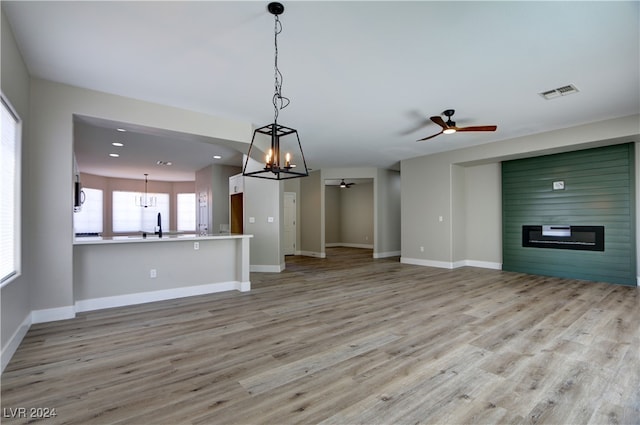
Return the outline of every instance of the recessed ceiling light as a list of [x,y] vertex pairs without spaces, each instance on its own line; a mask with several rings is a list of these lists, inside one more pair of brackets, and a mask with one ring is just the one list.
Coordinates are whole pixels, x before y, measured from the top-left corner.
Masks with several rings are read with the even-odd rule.
[[120,155],[116,153],[110,153],[109,156],[115,158],[119,157]]
[[113,142],[112,145],[116,147],[122,147],[124,146],[123,143],[119,142]]
[[127,130],[123,128],[117,128],[117,131],[122,132],[126,132]]
[[222,159],[222,156],[218,155],[214,155],[213,158],[216,159]]

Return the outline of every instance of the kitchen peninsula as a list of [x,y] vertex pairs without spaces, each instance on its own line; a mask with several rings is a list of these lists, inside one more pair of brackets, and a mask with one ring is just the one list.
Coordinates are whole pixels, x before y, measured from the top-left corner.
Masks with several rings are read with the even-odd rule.
[[95,237],[82,237],[74,239],[73,272],[75,307],[77,312],[87,311],[232,290],[249,291],[251,287],[249,275],[249,240],[253,235],[238,234],[202,235],[173,235],[160,238],[156,235],[143,236],[118,236],[109,238]]

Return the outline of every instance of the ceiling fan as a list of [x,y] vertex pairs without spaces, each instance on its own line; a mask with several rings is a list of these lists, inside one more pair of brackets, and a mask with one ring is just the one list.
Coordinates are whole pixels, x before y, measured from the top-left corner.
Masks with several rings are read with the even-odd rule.
[[446,123],[441,116],[434,116],[430,117],[431,121],[432,121],[442,127],[442,130],[438,133],[434,135],[418,140],[419,141],[424,141],[432,138],[444,133],[445,134],[452,134],[458,132],[484,132],[495,131],[498,127],[495,125],[475,126],[461,127],[457,127],[455,122],[451,118],[456,111],[452,109],[446,109],[442,114],[448,118]]
[[349,187],[353,185],[356,183],[345,183],[345,181],[346,180],[342,179],[339,186],[341,188],[351,188]]

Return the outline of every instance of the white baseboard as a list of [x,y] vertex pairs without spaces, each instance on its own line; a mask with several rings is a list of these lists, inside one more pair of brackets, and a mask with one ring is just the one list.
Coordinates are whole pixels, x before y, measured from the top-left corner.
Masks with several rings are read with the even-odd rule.
[[61,320],[71,319],[75,317],[75,310],[74,306],[67,306],[63,307],[53,308],[49,309],[35,310],[32,311],[31,318],[32,324],[42,323],[54,321]]
[[261,272],[274,273],[278,273],[282,271],[281,265],[250,265],[250,272]]
[[[370,249],[374,249],[374,246],[371,244],[365,244],[343,243],[326,243],[324,246],[328,248],[333,247],[344,247],[357,248]],[[400,256],[402,251],[391,251],[389,252],[383,252],[373,253],[373,258],[386,258],[396,256]]]
[[451,265],[452,266],[448,268],[454,269],[458,268],[463,267],[466,265],[466,260],[460,260],[450,263]]
[[313,257],[318,258],[326,258],[326,253],[324,252],[303,251],[302,251],[300,251],[300,255],[305,256]]
[[462,260],[454,262],[448,262],[432,260],[420,259],[401,257],[400,262],[406,264],[418,265],[422,266],[442,268],[449,269],[453,269],[466,266],[500,270],[502,269],[502,264],[500,263],[471,260]]
[[401,257],[400,262],[405,264],[418,265],[422,266],[442,268],[449,269],[453,269],[453,263],[440,261],[421,259],[417,259],[413,258]]
[[240,282],[238,283],[238,287],[237,289],[241,292],[247,292],[251,290],[251,282],[249,281],[245,281],[247,282]]
[[344,247],[357,248],[372,249],[374,248],[373,244],[367,244],[347,243],[327,243],[326,242],[325,247]]
[[477,267],[482,268],[498,270],[502,270],[502,263],[492,262],[483,261],[469,260],[465,260],[465,266]]
[[373,258],[386,258],[390,257],[399,256],[401,255],[401,251],[392,251],[390,252],[381,252],[375,253],[374,251]]
[[216,283],[154,291],[113,296],[81,300],[76,301],[75,308],[77,312],[89,311],[140,304],[199,295],[236,290],[244,292],[250,290],[251,286],[250,282],[245,282],[232,281],[228,282]]
[[19,326],[14,333],[10,338],[0,354],[0,373],[2,373],[8,364],[18,348],[28,331],[32,323],[32,314],[28,314],[27,316]]

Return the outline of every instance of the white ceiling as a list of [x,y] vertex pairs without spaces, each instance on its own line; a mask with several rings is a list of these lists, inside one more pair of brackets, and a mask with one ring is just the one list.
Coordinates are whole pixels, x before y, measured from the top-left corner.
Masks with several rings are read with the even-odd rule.
[[[74,151],[79,171],[101,176],[135,179],[144,179],[144,174],[149,174],[149,179],[159,181],[195,181],[195,172],[211,164],[228,165],[240,165],[243,159],[241,153],[228,146],[228,142],[194,135],[167,131],[91,117],[76,115],[74,119]],[[119,147],[113,146],[114,142],[124,145]],[[111,154],[120,155],[114,159]],[[165,165],[157,164],[162,161]]]
[[[292,99],[289,107],[280,112],[279,123],[298,129],[309,168],[373,166],[394,168],[406,158],[640,113],[640,2],[532,2],[332,1],[286,1],[279,40],[279,70],[284,74],[283,95]],[[35,77],[263,125],[273,122],[271,99],[273,93],[274,17],[265,10],[268,2],[176,1],[43,2],[1,1],[31,75]],[[499,125],[496,133],[460,133],[417,143],[417,139],[436,133],[441,129],[427,119],[449,108],[457,110],[454,119],[460,125]],[[580,93],[545,101],[538,93],[570,84],[576,85]]]

